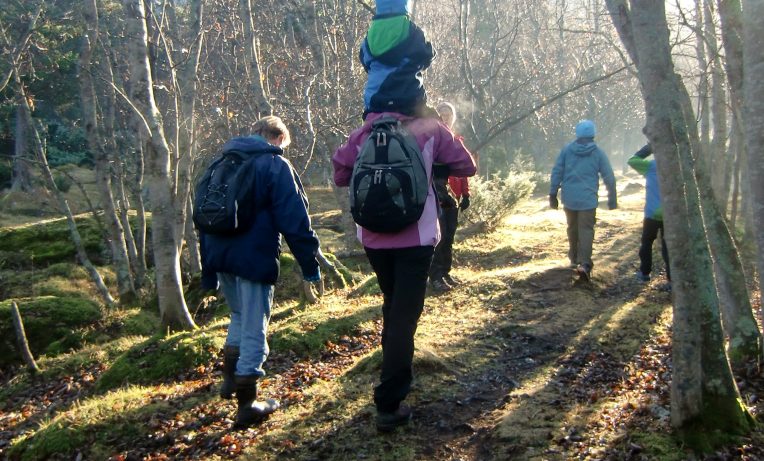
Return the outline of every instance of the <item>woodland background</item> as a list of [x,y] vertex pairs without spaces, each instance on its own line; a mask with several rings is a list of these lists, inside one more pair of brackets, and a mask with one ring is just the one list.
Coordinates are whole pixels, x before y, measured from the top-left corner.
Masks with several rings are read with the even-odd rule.
[[[286,154],[329,214],[313,216],[317,227],[329,223],[321,241],[332,250],[324,262],[330,288],[353,289],[364,277],[341,272],[359,253],[347,207],[346,191],[331,187],[331,153],[360,122],[365,75],[356,57],[374,8],[363,1],[142,1],[10,1],[0,12],[0,209],[5,245],[0,256],[2,306],[9,312],[17,301],[24,317],[33,317],[38,288],[25,287],[22,280],[81,271],[96,313],[113,315],[135,307],[158,312],[155,331],[197,331],[208,320],[198,314],[210,301],[195,292],[200,267],[195,232],[188,216],[195,178],[227,138],[244,133],[262,115],[273,113],[285,119],[294,139]],[[550,165],[580,119],[592,118],[598,125],[597,141],[618,169],[625,170],[625,160],[648,140],[654,145],[664,199],[673,283],[671,425],[682,439],[707,450],[725,443],[727,434],[747,434],[757,426],[740,392],[740,378],[758,376],[762,347],[759,276],[764,264],[764,197],[761,156],[764,119],[762,36],[764,5],[760,0],[630,1],[551,1],[446,0],[412,3],[412,17],[426,31],[438,54],[424,78],[430,102],[451,101],[460,113],[456,128],[480,163],[474,193],[484,197],[465,217],[479,234],[491,235],[506,224],[506,216],[533,192],[544,195]],[[53,233],[48,227],[34,227],[33,234],[19,234],[28,224],[63,216],[66,226]],[[99,342],[84,333],[58,352]],[[62,253],[76,260],[76,269],[63,265]],[[8,380],[24,379],[17,369],[9,369]],[[320,302],[313,293],[302,291],[303,300]],[[170,340],[159,334],[150,343]]]

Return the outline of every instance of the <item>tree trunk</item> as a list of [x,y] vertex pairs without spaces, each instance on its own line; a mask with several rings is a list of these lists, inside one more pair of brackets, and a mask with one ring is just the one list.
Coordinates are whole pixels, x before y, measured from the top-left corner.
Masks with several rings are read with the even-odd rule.
[[340,221],[343,229],[343,236],[342,240],[344,245],[344,249],[347,254],[351,254],[360,250],[360,245],[357,239],[357,228],[350,212],[348,187],[337,187],[332,181],[332,187],[336,201],[340,208],[341,213],[341,217]]
[[177,152],[176,159],[177,183],[175,187],[176,193],[177,214],[176,218],[178,234],[175,239],[179,244],[178,250],[182,251],[184,240],[189,250],[191,266],[189,272],[198,273],[202,270],[199,262],[196,235],[193,230],[190,220],[192,206],[191,195],[194,158],[196,154],[196,116],[195,112],[197,97],[197,83],[199,64],[205,37],[202,22],[204,14],[203,1],[199,0],[193,0],[188,5],[192,15],[190,27],[186,34],[186,40],[189,44],[188,56],[177,56],[177,60],[181,60],[177,75],[176,86],[179,90],[179,102],[175,105],[180,108],[180,113],[176,114]]
[[82,41],[79,64],[79,84],[82,114],[89,149],[94,154],[95,168],[95,176],[100,194],[100,201],[103,207],[105,220],[111,252],[117,278],[119,297],[122,303],[132,302],[136,297],[134,285],[130,268],[124,231],[117,212],[112,192],[110,158],[104,148],[105,142],[99,134],[96,107],[97,103],[93,80],[91,74],[91,63],[93,52],[93,45],[96,41],[99,33],[98,28],[98,16],[96,0],[88,0],[83,3],[82,17],[86,32],[82,37]]
[[11,303],[11,309],[12,317],[16,334],[17,344],[19,348],[19,351],[24,361],[27,365],[31,374],[36,374],[40,372],[40,368],[38,366],[30,349],[22,319],[17,303],[13,300]]
[[[185,236],[186,246],[189,256],[189,263],[188,272],[194,274],[200,274],[202,269],[199,248],[198,237],[195,230],[192,219],[186,219],[185,226]],[[193,203],[192,202],[192,197],[189,196],[187,200],[186,214],[188,217],[192,216]]]
[[19,191],[28,192],[32,190],[32,183],[29,163],[26,158],[28,154],[28,133],[27,120],[23,113],[23,107],[19,104],[16,109],[14,154],[12,168],[12,178],[11,191]]
[[249,81],[257,112],[257,118],[266,115],[272,114],[273,108],[268,100],[266,92],[263,83],[263,76],[260,67],[259,48],[255,31],[256,31],[252,9],[251,0],[240,0],[239,4],[240,8],[241,19],[244,25],[246,50],[249,63]]
[[151,232],[155,266],[156,284],[162,328],[166,330],[193,329],[195,325],[188,310],[183,294],[180,266],[180,255],[176,227],[177,206],[174,202],[170,152],[165,136],[160,114],[155,102],[148,56],[148,34],[145,20],[146,16],[142,0],[124,0],[130,61],[131,81],[133,85],[134,103],[142,116],[140,123],[148,136],[146,147],[147,171],[146,184],[151,202],[152,219]]
[[[716,430],[728,433],[744,433],[751,429],[751,417],[740,404],[740,398],[724,350],[716,291],[707,278],[713,269],[700,211],[698,189],[692,174],[692,145],[687,128],[688,123],[695,123],[685,119],[679,98],[680,82],[674,72],[670,52],[664,2],[657,0],[631,1],[631,11],[624,0],[607,0],[608,8],[624,44],[637,65],[648,117],[648,137],[654,147],[665,211],[666,236],[672,260],[672,285],[674,289],[674,326],[672,344],[673,370],[671,396],[672,400],[672,425],[685,435],[701,429],[710,433]],[[720,442],[709,437],[701,441],[710,446]]]
[[[747,161],[751,191],[750,203],[752,208],[754,234],[758,249],[757,263],[759,276],[759,285],[760,297],[764,292],[764,284],[761,279],[764,272],[764,163],[764,104],[764,47],[760,44],[764,43],[764,25],[761,20],[764,15],[764,3],[760,0],[743,0],[743,9],[745,13],[743,20],[743,66],[745,70],[743,87],[744,115],[743,121],[746,143]],[[760,309],[760,317],[764,317]]]
[[729,176],[731,172],[731,165],[726,147],[728,130],[727,115],[726,79],[723,72],[716,33],[716,29],[714,9],[714,4],[712,0],[704,0],[705,6],[705,35],[709,53],[711,66],[711,107],[713,123],[713,136],[709,149],[708,160],[710,184],[713,189],[714,196],[722,214],[726,214],[729,198]]
[[[761,353],[760,348],[761,336],[754,317],[747,288],[745,274],[738,250],[713,192],[711,181],[711,173],[714,169],[708,165],[714,159],[697,154],[692,158],[683,159],[683,172],[685,184],[697,183],[700,199],[699,205],[713,264],[714,278],[724,331],[729,340],[727,352],[734,365],[741,368],[751,361],[758,362]],[[677,100],[681,106],[687,129],[691,151],[696,152],[700,150],[690,96],[682,82],[677,80]]]
[[710,133],[711,131],[709,101],[709,86],[708,65],[705,36],[708,32],[704,30],[704,10],[703,6],[704,0],[695,0],[695,14],[697,19],[695,25],[695,37],[696,57],[700,71],[698,86],[698,92],[697,111],[699,123],[701,150],[697,155],[709,155],[710,151]]

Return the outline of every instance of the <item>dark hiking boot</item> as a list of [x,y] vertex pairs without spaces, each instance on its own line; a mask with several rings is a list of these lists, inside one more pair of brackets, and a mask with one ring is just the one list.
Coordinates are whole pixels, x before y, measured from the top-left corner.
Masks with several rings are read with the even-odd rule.
[[238,409],[234,426],[235,429],[242,429],[261,422],[274,412],[280,408],[279,401],[272,399],[267,399],[263,401],[257,401],[257,376],[235,376],[235,382],[236,384],[235,389],[238,405]]
[[443,293],[452,290],[452,288],[442,277],[437,279],[431,280],[430,285],[431,288],[434,293]]
[[225,346],[223,350],[223,381],[220,390],[220,397],[224,399],[232,399],[235,388],[235,373],[239,355],[239,347],[235,346]]
[[443,279],[446,283],[452,287],[454,287],[461,284],[461,281],[455,278],[449,274],[446,274],[443,278]]
[[649,282],[651,278],[649,274],[645,274],[642,272],[637,270],[636,277],[639,282]]
[[591,275],[591,267],[587,264],[584,263],[577,266],[576,271],[581,281],[590,281]]
[[671,292],[672,290],[672,288],[671,281],[664,282],[666,283],[661,284],[657,287],[659,291],[666,292]]
[[376,421],[377,430],[381,432],[390,432],[394,430],[398,427],[407,425],[410,421],[412,417],[412,413],[411,409],[408,405],[401,403],[395,412],[383,412],[379,411],[377,412]]

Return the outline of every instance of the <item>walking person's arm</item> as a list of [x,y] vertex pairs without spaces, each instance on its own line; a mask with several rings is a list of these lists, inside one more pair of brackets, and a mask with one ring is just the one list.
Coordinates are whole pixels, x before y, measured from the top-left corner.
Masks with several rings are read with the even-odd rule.
[[295,170],[287,160],[281,157],[276,157],[275,171],[270,196],[274,220],[277,231],[283,235],[286,241],[302,270],[303,276],[307,281],[317,281],[320,277],[319,265],[316,257],[319,250],[319,241],[311,225],[308,210],[308,200],[300,180]]
[[564,149],[559,154],[551,173],[549,198],[550,204],[550,208],[554,209],[558,209],[559,205],[557,195],[562,182],[565,168],[565,162]]

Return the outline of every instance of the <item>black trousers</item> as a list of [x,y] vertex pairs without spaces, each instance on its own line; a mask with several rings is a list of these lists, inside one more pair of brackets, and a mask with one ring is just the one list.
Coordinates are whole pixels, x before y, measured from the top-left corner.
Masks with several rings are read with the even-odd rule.
[[453,254],[453,245],[458,224],[458,208],[454,207],[445,207],[441,209],[439,220],[441,231],[441,240],[435,248],[431,267],[429,272],[432,280],[436,280],[449,274],[452,268]]
[[378,249],[364,248],[370,263],[377,277],[383,296],[382,366],[380,384],[374,389],[374,399],[378,412],[394,412],[409,393],[413,375],[412,366],[414,351],[414,336],[424,303],[428,273],[434,249],[431,245],[397,249]]
[[640,262],[640,270],[644,275],[649,275],[652,270],[652,246],[658,235],[659,231],[661,235],[661,253],[665,263],[667,278],[670,282],[669,256],[664,236],[664,229],[663,222],[649,218],[644,218],[643,227],[639,252]]

